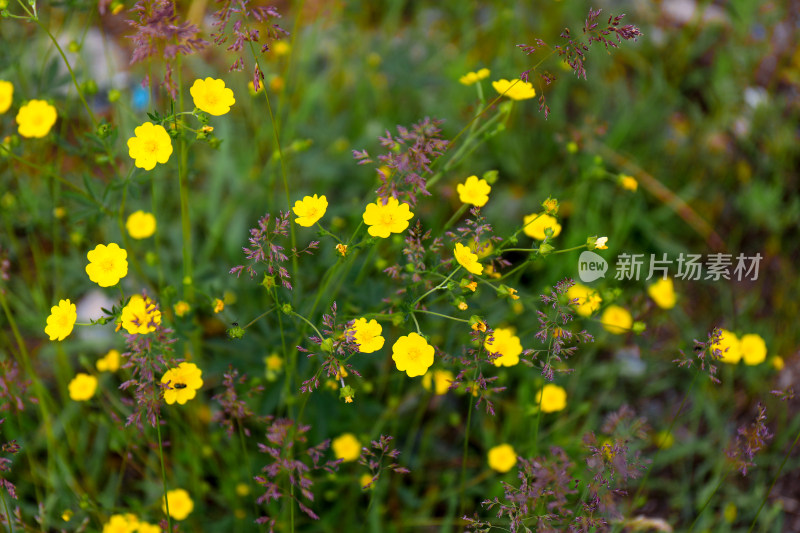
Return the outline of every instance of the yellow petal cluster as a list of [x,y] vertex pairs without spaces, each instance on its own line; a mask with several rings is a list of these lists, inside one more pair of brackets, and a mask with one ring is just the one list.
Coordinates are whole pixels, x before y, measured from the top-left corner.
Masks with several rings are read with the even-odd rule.
[[536,399],[536,404],[540,406],[541,410],[546,413],[561,411],[566,407],[566,391],[562,387],[548,382],[537,394]]
[[176,403],[183,405],[189,400],[195,398],[197,390],[203,386],[202,372],[194,363],[182,362],[178,366],[167,371],[161,378],[161,383],[166,385],[164,392],[164,398],[167,404],[172,404]]
[[379,350],[383,347],[385,340],[382,336],[382,326],[374,319],[368,321],[364,318],[359,318],[349,327],[355,341],[359,346],[360,353],[373,353]]
[[676,303],[676,293],[675,295],[673,280],[670,278],[662,278],[657,281],[648,287],[647,291],[652,300],[662,309],[670,309],[674,307]]
[[193,502],[187,491],[179,488],[167,492],[166,497],[162,497],[162,512],[167,513],[167,502],[169,506],[169,516],[178,521],[186,519],[193,510],[194,506]]
[[459,264],[472,274],[479,275],[483,274],[483,267],[478,260],[477,254],[472,253],[469,248],[459,243],[455,243],[454,254],[455,258]]
[[488,453],[488,463],[491,468],[496,471],[502,473],[508,472],[513,468],[517,461],[517,454],[511,445],[507,444],[501,444],[490,449]]
[[10,107],[12,103],[13,99],[13,94],[14,88],[12,83],[4,80],[0,80],[0,114],[5,113]]
[[194,105],[199,109],[211,115],[218,116],[224,115],[230,111],[231,106],[235,104],[235,100],[232,89],[226,87],[223,80],[208,77],[203,80],[197,79],[190,89],[190,93],[193,99]]
[[141,168],[148,171],[153,169],[157,163],[163,164],[167,162],[173,150],[171,139],[165,128],[160,125],[155,125],[149,122],[145,122],[134,130],[134,136],[128,139],[127,144],[129,151],[129,155],[134,161],[136,167]]
[[407,336],[402,336],[397,340],[393,346],[393,353],[392,357],[399,371],[405,371],[409,377],[423,376],[434,362],[434,348],[420,335],[416,333],[411,333]]
[[35,138],[41,138],[47,135],[57,119],[57,113],[56,108],[45,101],[41,100],[32,100],[21,107],[16,117],[16,121],[19,127],[19,133],[22,137]]
[[409,220],[414,217],[408,204],[399,202],[396,198],[390,197],[384,204],[380,198],[377,202],[368,204],[362,217],[364,222],[369,226],[368,233],[374,237],[387,238],[392,233],[402,233],[409,225]]
[[490,75],[490,70],[487,68],[482,68],[475,72],[470,72],[459,78],[459,82],[464,85],[467,86],[471,85],[486,78]]
[[96,367],[99,372],[115,372],[119,369],[120,365],[121,356],[119,351],[115,349],[111,349],[107,354],[96,362]]
[[573,305],[578,315],[585,317],[589,316],[599,309],[602,299],[596,290],[590,288],[581,284],[577,283],[567,290],[567,297],[570,301],[577,300]]
[[488,201],[491,187],[485,179],[480,179],[475,175],[467,177],[465,183],[456,185],[459,198],[462,203],[474,205],[480,207],[484,206]]
[[153,214],[139,210],[128,216],[125,226],[130,236],[135,239],[144,239],[153,235],[156,230],[156,220]]
[[623,334],[629,332],[633,324],[633,318],[629,311],[620,306],[615,305],[611,305],[606,308],[601,317],[601,321],[604,328],[611,333],[616,334]]
[[520,80],[516,80],[510,81],[506,79],[501,79],[492,82],[492,85],[498,93],[511,99],[516,101],[530,99],[536,97],[536,92],[531,83]]
[[337,459],[342,459],[344,463],[357,460],[361,454],[361,445],[357,438],[351,433],[345,433],[340,436],[332,440],[331,446],[334,454]]
[[519,337],[515,335],[513,328],[496,328],[492,336],[493,340],[486,340],[483,347],[490,353],[499,353],[500,357],[496,358],[493,362],[495,366],[504,366],[508,367],[513,366],[519,363],[519,357],[523,350]]
[[69,394],[70,398],[75,401],[85,401],[90,399],[94,394],[96,390],[98,381],[96,377],[90,375],[85,373],[78,373],[70,382],[68,386]]
[[324,216],[328,206],[326,196],[319,197],[315,194],[312,196],[306,196],[301,200],[296,201],[292,209],[296,216],[295,222],[299,225],[305,227],[309,227],[313,225]]
[[544,240],[546,236],[545,230],[551,228],[553,232],[552,237],[556,237],[560,234],[562,227],[558,224],[557,219],[545,213],[526,215],[523,221],[524,226],[523,231],[528,236],[540,240]]
[[49,336],[49,340],[56,340],[60,341],[67,337],[72,331],[77,318],[76,305],[68,299],[59,301],[58,305],[51,308],[51,312],[46,321],[45,333]]
[[157,307],[156,303],[149,299],[140,295],[134,295],[123,309],[121,316],[121,326],[130,334],[146,334],[155,331],[157,325],[161,324],[161,312]]
[[422,384],[424,389],[430,391],[432,386],[435,394],[438,395],[442,395],[448,392],[450,386],[454,379],[454,376],[452,372],[445,370],[436,370],[426,373],[423,377]]

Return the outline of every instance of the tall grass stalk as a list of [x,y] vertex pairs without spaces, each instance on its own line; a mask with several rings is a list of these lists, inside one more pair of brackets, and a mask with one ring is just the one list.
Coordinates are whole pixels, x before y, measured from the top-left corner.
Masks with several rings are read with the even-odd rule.
[[786,464],[794,449],[800,440],[800,432],[798,432],[791,446],[785,455],[764,497],[761,502],[754,518],[748,530],[748,533],[753,532],[759,516],[768,499],[771,492],[779,478]]
[[156,425],[158,441],[160,463],[161,467],[161,474],[164,496],[164,503],[167,517],[168,531],[172,532],[173,528],[172,527],[171,517],[169,509],[169,503],[167,495],[168,489],[165,465],[162,442],[162,438],[160,426],[160,416],[156,411]]

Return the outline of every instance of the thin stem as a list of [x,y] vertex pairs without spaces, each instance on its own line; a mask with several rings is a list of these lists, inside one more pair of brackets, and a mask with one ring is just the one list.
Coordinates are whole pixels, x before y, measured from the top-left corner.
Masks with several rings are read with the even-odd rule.
[[748,530],[748,533],[752,532],[756,524],[759,515],[767,501],[770,494],[780,476],[783,469],[794,449],[800,439],[800,433],[799,431],[792,445],[784,457],[784,458],[767,491]]
[[[263,90],[268,112],[272,126],[273,134],[280,163],[281,174],[285,195],[287,209],[291,210],[292,207],[287,177],[287,173],[284,156],[280,140],[280,135],[279,126],[275,119],[268,93],[267,88],[263,86]],[[292,248],[297,249],[296,240],[295,221],[292,219],[290,226],[290,232]],[[260,72],[263,72],[260,66],[256,52],[252,41],[248,41],[250,50],[256,64]],[[296,284],[298,279],[298,264],[297,257],[295,254],[292,258],[294,279]]]
[[164,494],[164,501],[168,525],[168,531],[172,532],[171,516],[169,510],[169,504],[167,494],[168,490],[162,443],[162,439],[160,427],[160,420],[159,413],[156,411],[156,424],[158,440],[160,462],[161,466],[161,472]]
[[471,425],[472,412],[474,408],[474,399],[475,397],[471,389],[473,387],[479,371],[479,363],[476,363],[476,365],[472,380],[472,385],[466,390],[470,398],[468,414],[465,431],[464,443],[462,457],[462,463],[460,483],[458,517],[459,518],[463,515],[465,502],[464,494],[465,490],[466,472],[466,466]]
[[[181,220],[183,276],[182,283],[184,299],[190,304],[194,304],[194,294],[191,237],[191,223],[189,209],[188,157],[185,137],[181,135],[179,142],[179,159],[178,168]],[[178,107],[183,110],[182,74],[180,54],[177,55],[177,63]],[[174,118],[174,125],[178,128],[177,114]]]
[[68,70],[79,97],[83,104],[90,118],[95,130],[97,128],[98,124],[97,120],[88,104],[78,83],[73,70],[66,56],[56,39],[46,26],[36,17],[32,20],[47,34],[55,46]]
[[[241,420],[237,420],[237,425],[240,443],[243,455],[247,469],[249,470],[251,463],[249,454],[245,443],[244,434],[241,422]],[[254,513],[254,517],[258,517],[258,506],[256,502],[255,498],[252,499]],[[252,491],[253,483],[253,476],[248,475],[248,483]],[[259,525],[259,530],[263,530],[263,525]]]
[[[681,413],[696,382],[699,372],[695,372],[693,379],[676,412],[667,430],[667,434],[671,434],[674,427],[677,421],[678,417]],[[641,493],[653,469],[652,466],[644,475],[632,499],[628,510],[628,514],[633,510],[637,500]],[[655,465],[659,453],[664,449],[659,447],[656,451],[653,457],[652,465]]]
[[415,324],[417,332],[420,335],[422,335],[422,333],[418,322],[413,311],[412,313],[411,311],[410,315],[412,318]]
[[51,171],[47,168],[36,164],[19,157],[0,142],[0,148],[10,157],[16,161],[32,168],[68,187],[73,191],[99,207],[103,213],[108,215],[113,216],[113,212],[111,211],[80,187],[64,179],[61,175]]
[[5,513],[6,518],[9,528],[10,533],[13,533],[13,523],[11,515],[9,511],[7,502],[5,492],[4,490],[0,490],[0,494],[2,497]]
[[726,470],[726,472],[720,478],[718,482],[711,493],[706,500],[697,513],[694,520],[690,525],[689,532],[693,531],[696,524],[702,514],[718,491],[722,484],[726,480],[730,470]]
[[450,320],[461,322],[469,324],[470,320],[458,318],[447,315],[425,310],[420,309],[416,309],[413,313],[423,313],[449,319]]
[[263,313],[244,326],[243,329],[246,329],[262,318],[266,316],[278,308],[276,306]]
[[460,270],[461,266],[460,265],[450,273],[440,284],[433,288],[428,291],[418,298],[410,307],[413,308],[421,301],[426,297],[432,293],[438,290],[442,289],[446,287],[448,281],[451,279],[454,274]]
[[296,317],[299,318],[312,328],[317,335],[320,339],[324,339],[325,338],[319,331],[314,324],[304,317],[296,312],[292,311],[291,314]]

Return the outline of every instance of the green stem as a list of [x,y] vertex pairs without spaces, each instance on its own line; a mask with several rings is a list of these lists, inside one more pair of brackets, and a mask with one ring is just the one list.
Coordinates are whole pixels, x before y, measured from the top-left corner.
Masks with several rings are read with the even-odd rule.
[[296,312],[292,311],[291,314],[296,317],[299,318],[312,328],[317,335],[320,339],[324,339],[325,338],[315,326],[315,325],[303,316],[299,314]]
[[450,273],[440,284],[433,288],[428,291],[418,298],[411,306],[412,309],[416,307],[416,305],[426,297],[432,293],[438,290],[445,288],[448,282],[456,272],[460,270],[461,266],[460,265]]
[[[677,421],[678,417],[681,413],[696,382],[699,372],[695,372],[693,379],[678,408],[667,430],[667,434],[672,434],[673,429]],[[654,467],[650,467],[647,471],[639,484],[628,509],[628,515],[635,508],[636,502],[640,495]],[[662,448],[658,448],[655,453],[651,464],[654,466]]]
[[458,318],[447,315],[425,310],[420,309],[416,309],[413,313],[423,313],[449,319],[450,320],[461,322],[469,324],[470,320]]
[[165,508],[167,516],[168,527],[168,531],[172,532],[171,516],[169,512],[169,504],[167,496],[168,491],[165,466],[162,443],[162,439],[160,427],[160,418],[158,412],[156,412],[156,424],[158,440],[160,462],[161,466],[161,473],[164,495]]
[[722,484],[727,478],[730,471],[728,469],[721,477],[714,489],[708,497],[697,513],[694,520],[691,524],[688,531],[690,532],[693,531],[696,524],[702,514],[718,491]]
[[[253,489],[253,476],[249,474],[249,470],[251,463],[249,453],[246,446],[242,425],[240,420],[237,420],[237,425],[240,443],[244,460],[248,471],[248,485],[250,486],[251,492]],[[253,505],[254,517],[258,517],[258,508],[255,497],[252,500]],[[259,524],[259,530],[263,532],[264,526]]]
[[469,208],[469,204],[463,204],[451,217],[445,224],[442,229],[442,234],[446,230],[460,218],[467,210]]
[[113,216],[113,212],[107,208],[84,190],[63,178],[60,174],[53,172],[46,168],[21,158],[15,154],[0,142],[0,148],[10,157],[16,161],[32,168],[68,187],[74,192],[80,195],[100,208],[103,213],[107,215]]
[[250,322],[247,325],[243,326],[243,329],[246,329],[262,318],[266,316],[278,308],[276,307],[272,307],[272,308],[255,318]]
[[748,530],[748,533],[752,532],[756,524],[759,515],[766,503],[771,492],[780,476],[783,469],[789,458],[792,454],[792,452],[800,439],[800,433],[799,431],[792,445],[784,457],[784,458],[767,491]]
[[[272,126],[273,134],[280,163],[281,174],[285,195],[286,204],[289,211],[292,207],[288,183],[286,166],[281,144],[279,126],[275,118],[268,94],[267,88],[263,86],[263,94],[264,94],[268,112]],[[293,250],[297,248],[296,239],[295,220],[290,217],[291,221],[290,228],[291,241]],[[293,276],[295,280],[296,287],[298,283],[298,269],[299,271],[297,256],[292,256],[293,272]],[[261,73],[263,71],[260,66],[256,52],[252,41],[248,41],[249,47],[255,63]]]
[[68,70],[79,97],[85,108],[91,120],[94,129],[97,130],[98,123],[90,107],[87,102],[79,85],[73,70],[66,56],[56,39],[46,26],[37,17],[33,18],[36,23],[49,37],[56,48]]
[[9,528],[10,533],[13,533],[13,526],[12,517],[9,511],[7,502],[5,492],[4,490],[0,490],[0,494],[2,497],[5,513],[6,518]]
[[476,366],[473,375],[472,383],[468,385],[467,393],[470,399],[469,406],[468,415],[466,423],[464,443],[462,457],[462,464],[460,482],[458,516],[459,519],[463,515],[465,503],[464,497],[466,477],[466,465],[467,461],[469,440],[471,425],[472,412],[474,408],[474,401],[475,395],[471,392],[479,371],[479,364],[476,360]]
[[[183,275],[182,284],[184,298],[190,305],[194,303],[194,294],[191,237],[191,224],[189,208],[188,158],[185,136],[181,135],[179,141],[179,164],[178,169],[181,218]],[[183,110],[182,74],[180,53],[177,57],[177,72],[178,106]],[[177,116],[174,116],[175,129],[179,128]]]

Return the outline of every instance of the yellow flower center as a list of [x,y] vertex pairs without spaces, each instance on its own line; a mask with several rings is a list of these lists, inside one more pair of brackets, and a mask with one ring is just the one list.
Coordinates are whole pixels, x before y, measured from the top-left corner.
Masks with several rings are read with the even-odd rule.
[[104,272],[109,273],[113,271],[114,269],[114,261],[110,259],[106,260],[101,263],[101,267]]
[[143,150],[151,154],[155,154],[158,150],[158,142],[154,139],[150,139],[144,142]]
[[57,318],[57,323],[60,327],[65,328],[69,326],[70,320],[68,316],[69,315],[63,314],[58,317]]
[[419,358],[421,355],[421,351],[418,347],[414,347],[409,349],[407,355],[410,360],[416,362]]
[[212,106],[216,105],[218,103],[219,99],[216,94],[212,93],[206,93],[206,100],[208,105]]
[[381,215],[381,225],[390,226],[392,225],[394,221],[394,216],[390,213],[385,213]]

